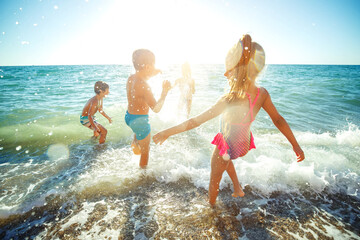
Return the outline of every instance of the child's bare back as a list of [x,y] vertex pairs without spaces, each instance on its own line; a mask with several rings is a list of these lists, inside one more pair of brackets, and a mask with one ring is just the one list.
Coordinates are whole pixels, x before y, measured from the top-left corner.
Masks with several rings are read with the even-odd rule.
[[151,129],[148,113],[150,107],[156,114],[160,111],[163,105],[168,92],[171,87],[170,81],[163,81],[163,90],[160,99],[156,102],[150,87],[147,82],[147,80],[161,72],[155,68],[155,57],[153,53],[146,49],[140,49],[133,52],[133,62],[136,72],[129,77],[126,86],[127,90],[128,108],[125,117],[126,124],[131,128],[134,133],[134,139],[131,146],[135,154],[140,155],[140,167],[145,168],[148,162],[149,154],[150,135]]
[[126,86],[127,90],[128,108],[128,112],[132,114],[148,114],[149,110],[149,106],[154,106],[156,102],[156,100],[154,104],[151,97],[147,95],[151,94],[151,90],[147,82],[139,78],[135,75],[131,75],[128,80]]

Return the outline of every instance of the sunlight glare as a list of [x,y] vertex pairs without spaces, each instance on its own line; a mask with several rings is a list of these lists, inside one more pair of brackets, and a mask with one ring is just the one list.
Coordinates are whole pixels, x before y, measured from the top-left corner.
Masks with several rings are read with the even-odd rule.
[[[155,1],[116,1],[96,24],[80,33],[69,42],[58,48],[57,52],[53,54],[52,58],[60,63],[65,63],[69,64],[69,59],[71,62],[84,64],[96,62],[106,64],[131,64],[131,55],[134,50],[140,48],[147,48],[154,52],[156,59],[156,65],[164,67],[168,64],[175,63],[181,64],[186,61],[190,61],[194,63],[206,63],[223,62],[224,54],[228,46],[224,44],[220,44],[223,38],[219,32],[223,27],[223,23],[216,18],[216,13],[207,11],[203,6],[197,5],[190,1],[171,1],[157,0]],[[218,42],[219,46],[213,46],[213,42]],[[142,4],[141,8],[137,7]],[[200,18],[199,12],[202,13]],[[70,60],[68,56],[72,56]]]

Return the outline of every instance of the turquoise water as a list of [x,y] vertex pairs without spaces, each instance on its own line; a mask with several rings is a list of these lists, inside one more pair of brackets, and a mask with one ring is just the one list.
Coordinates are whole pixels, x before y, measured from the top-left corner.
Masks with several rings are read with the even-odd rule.
[[[125,88],[126,80],[133,70],[131,65],[96,65],[92,66],[46,66],[0,67],[0,78],[2,93],[0,97],[0,217],[5,219],[14,214],[24,214],[34,207],[46,204],[49,196],[62,196],[65,204],[79,194],[90,203],[96,194],[94,188],[104,192],[104,196],[130,191],[138,187],[143,174],[138,168],[138,158],[132,155],[129,145],[133,135],[123,120],[127,104]],[[307,159],[299,165],[296,161],[290,145],[274,126],[265,111],[261,111],[252,127],[257,148],[241,160],[234,161],[241,183],[249,186],[266,199],[278,192],[304,195],[307,190],[314,194],[341,194],[355,199],[355,206],[359,206],[360,189],[360,66],[308,65],[268,65],[258,79],[259,85],[265,87],[269,92],[275,105],[288,122],[305,153]],[[194,130],[171,138],[159,147],[151,142],[151,152],[147,174],[153,183],[163,184],[178,183],[186,179],[188,184],[201,191],[208,188],[210,169],[210,158],[213,147],[210,143],[218,130],[219,119],[214,119]],[[227,89],[227,82],[223,75],[224,65],[193,65],[192,70],[196,85],[191,115],[196,115],[212,105]],[[110,87],[110,93],[104,101],[104,111],[114,119],[111,125],[99,113],[96,119],[108,129],[107,144],[101,147],[91,139],[92,132],[79,124],[79,116],[86,101],[94,95],[93,86],[97,80],[106,81]],[[158,114],[150,113],[153,134],[184,119],[177,111],[178,92],[175,88],[169,94],[162,111]],[[160,96],[162,80],[167,79],[173,83],[180,74],[180,64],[163,67],[163,74],[148,81],[156,97]],[[227,190],[231,181],[225,174],[219,190]],[[354,224],[360,216],[357,211],[347,223],[358,229],[359,225]],[[7,231],[8,237],[13,235]]]

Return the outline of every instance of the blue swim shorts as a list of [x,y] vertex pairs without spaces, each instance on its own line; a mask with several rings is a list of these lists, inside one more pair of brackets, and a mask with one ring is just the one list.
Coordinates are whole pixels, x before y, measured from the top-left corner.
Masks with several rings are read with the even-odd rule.
[[149,116],[147,115],[137,115],[128,113],[128,111],[127,110],[125,117],[125,121],[126,123],[132,130],[136,135],[136,139],[138,140],[142,140],[147,137],[150,133],[151,129],[150,127]]

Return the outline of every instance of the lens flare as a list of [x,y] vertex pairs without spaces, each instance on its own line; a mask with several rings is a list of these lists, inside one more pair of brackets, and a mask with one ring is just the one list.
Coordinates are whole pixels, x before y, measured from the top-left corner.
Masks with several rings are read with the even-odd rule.
[[60,160],[67,160],[69,157],[69,150],[67,146],[63,144],[52,144],[54,145],[50,145],[47,151],[48,158],[55,161]]

